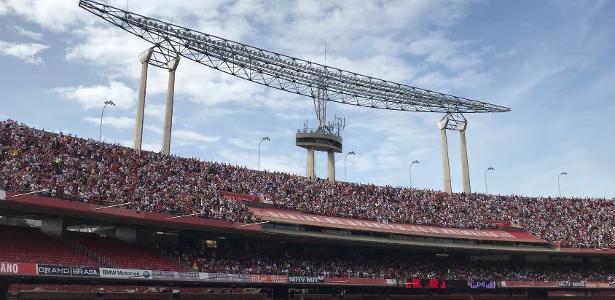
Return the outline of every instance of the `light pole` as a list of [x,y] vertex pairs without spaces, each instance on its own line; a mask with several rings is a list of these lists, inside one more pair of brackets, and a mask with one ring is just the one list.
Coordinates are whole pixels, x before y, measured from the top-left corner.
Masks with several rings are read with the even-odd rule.
[[417,160],[412,161],[409,167],[409,171],[410,187],[412,187],[413,186],[412,181],[412,166],[415,164],[419,164],[421,163]]
[[487,175],[488,171],[492,171],[496,170],[494,168],[490,166],[491,167],[488,167],[485,171],[484,175],[485,189],[487,195],[488,193],[488,188],[487,179]]
[[357,154],[353,151],[351,151],[347,153],[344,158],[344,180],[347,181],[347,177],[346,164],[347,157],[350,155],[354,155]]
[[267,137],[263,137],[259,143],[258,148],[258,163],[257,165],[259,171],[260,169],[260,161],[261,145],[263,141],[270,141],[270,139],[267,135]]
[[101,114],[99,130],[99,142],[101,141],[102,135],[102,129],[103,119],[105,108],[109,105],[115,106],[116,105],[112,100],[108,100],[104,102],[104,105]]
[[558,175],[557,181],[558,183],[558,187],[559,197],[561,197],[561,193],[560,178],[563,175],[568,175],[568,173],[564,171],[562,172]]

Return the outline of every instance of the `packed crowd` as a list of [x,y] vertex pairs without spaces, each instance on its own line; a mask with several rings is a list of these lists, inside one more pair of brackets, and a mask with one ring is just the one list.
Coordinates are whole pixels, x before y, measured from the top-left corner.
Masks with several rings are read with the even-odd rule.
[[49,196],[95,203],[118,204],[141,211],[150,211],[182,215],[197,213],[206,218],[221,219],[233,222],[255,222],[255,218],[241,202],[228,200],[220,195],[222,181],[212,168],[205,167],[202,162],[195,159],[172,157],[166,157],[160,154],[145,151],[139,152],[117,145],[99,143],[92,140],[81,139],[62,134],[51,134],[29,128],[12,121],[0,122],[0,189],[24,192],[46,190]]
[[280,249],[261,249],[244,245],[240,247],[235,246],[211,247],[204,246],[175,248],[169,252],[191,266],[195,270],[206,272],[234,274],[256,274],[325,277],[370,278],[419,278],[423,279],[434,278],[452,280],[517,280],[540,281],[615,281],[615,268],[611,265],[596,263],[534,263],[528,264],[521,262],[473,262],[461,257],[428,257],[407,255],[392,252],[382,253],[363,253],[349,249],[319,249],[313,252],[287,247]]
[[242,203],[226,199],[219,194],[223,191],[253,195],[278,207],[323,215],[458,228],[491,228],[494,220],[509,221],[548,241],[560,242],[563,247],[615,248],[615,201],[603,199],[583,199],[489,195],[485,194],[448,194],[437,191],[341,182],[331,183],[323,180],[309,181],[304,177],[284,173],[251,170],[243,167],[147,152],[137,152],[128,148],[64,135],[44,133],[13,121],[0,122],[0,188],[21,191],[49,189],[52,197],[101,202],[131,203],[125,206],[141,210],[183,214],[199,213],[202,217],[228,220],[234,222],[252,222],[256,219]]

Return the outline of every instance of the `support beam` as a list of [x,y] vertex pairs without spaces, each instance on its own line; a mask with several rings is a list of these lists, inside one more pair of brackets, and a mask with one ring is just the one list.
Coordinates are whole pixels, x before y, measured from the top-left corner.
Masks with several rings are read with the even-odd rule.
[[331,182],[335,182],[335,153],[333,150],[329,150],[328,153],[328,180]]
[[141,77],[140,81],[138,98],[137,109],[135,128],[135,133],[133,147],[135,150],[140,151],[142,148],[143,122],[144,120],[144,109],[146,93],[147,77],[149,62],[153,52],[153,48],[150,48],[140,54],[139,59],[142,65],[141,72]]
[[312,148],[306,148],[307,150],[306,172],[306,177],[310,180],[311,180],[315,179],[314,166],[314,149]]
[[59,216],[49,216],[42,219],[41,227],[41,231],[46,234],[49,235],[57,237],[61,236],[64,232],[66,228],[66,226],[64,223],[64,218]]
[[125,225],[120,226],[116,227],[115,232],[115,238],[116,238],[130,244],[135,244],[137,241],[137,228],[133,226]]
[[438,123],[441,133],[441,145],[442,157],[443,169],[444,191],[449,194],[452,194],[451,180],[450,173],[450,166],[448,152],[447,136],[446,132],[448,124],[448,119],[443,119]]
[[463,184],[463,189],[464,193],[471,193],[471,189],[469,171],[468,157],[467,153],[466,140],[465,132],[467,127],[467,121],[458,124],[458,129],[460,133],[461,153],[462,168]]
[[171,134],[172,126],[174,91],[175,73],[177,66],[179,62],[179,57],[177,57],[170,61],[167,66],[169,73],[167,96],[166,102],[165,117],[163,131],[162,153],[165,155],[170,155]]

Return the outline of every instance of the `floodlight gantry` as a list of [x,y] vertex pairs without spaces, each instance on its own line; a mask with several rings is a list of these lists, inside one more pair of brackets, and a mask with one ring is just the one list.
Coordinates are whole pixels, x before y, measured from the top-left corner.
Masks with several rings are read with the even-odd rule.
[[415,112],[432,112],[450,114],[505,112],[511,110],[506,107],[429,90],[367,76],[266,50],[148,17],[90,0],[79,0],[79,6],[91,13],[124,30],[149,42],[153,45],[148,54],[141,57],[143,62],[135,135],[135,148],[140,149],[141,140],[146,79],[147,64],[169,70],[169,88],[167,94],[167,105],[164,130],[163,153],[169,154],[172,114],[174,74],[180,57],[188,59],[225,73],[272,88],[312,98],[316,104],[322,104],[326,101],[371,108]]

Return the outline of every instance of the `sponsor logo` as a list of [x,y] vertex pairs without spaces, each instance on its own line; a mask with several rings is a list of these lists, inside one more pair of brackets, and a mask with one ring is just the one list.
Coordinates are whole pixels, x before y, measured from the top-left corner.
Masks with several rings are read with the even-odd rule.
[[188,280],[190,281],[199,280],[200,277],[198,272],[179,272],[181,273],[177,273],[178,279],[181,280]]
[[94,267],[74,267],[72,268],[71,269],[71,275],[76,276],[97,277],[101,274],[99,274],[99,269]]
[[40,275],[64,276],[70,276],[71,274],[71,268],[66,266],[48,265],[41,265],[39,264],[37,268],[37,273]]
[[476,289],[492,289],[496,288],[496,283],[495,281],[487,280],[469,280],[467,283],[469,288]]
[[607,282],[587,282],[586,284],[586,288],[596,288],[600,289],[605,288],[611,288],[611,284]]
[[560,281],[559,283],[559,287],[576,288],[585,288],[586,286],[586,282],[580,281],[581,282],[564,281]]
[[250,281],[253,282],[274,283],[287,283],[288,281],[288,276],[284,275],[250,275]]
[[310,283],[322,283],[323,281],[323,277],[319,277],[299,276],[289,276],[288,281],[289,279],[289,283],[299,283],[303,284]]
[[33,263],[18,263],[4,262],[0,262],[0,275],[37,275],[37,265]]
[[176,280],[176,272],[168,271],[152,271],[151,277],[152,276],[153,279]]
[[100,268],[100,277],[111,278],[134,279],[151,279],[151,271],[147,270],[129,269],[102,268]]
[[0,263],[0,274],[19,274],[19,264],[15,263]]
[[411,279],[407,279],[405,283],[405,288],[414,289],[420,289],[424,288],[433,289],[445,289],[447,288],[447,284],[445,280],[441,280],[436,278],[426,279],[413,278]]
[[250,275],[246,274],[237,274],[215,273],[199,273],[199,276],[200,280],[211,281],[234,282],[250,282]]

